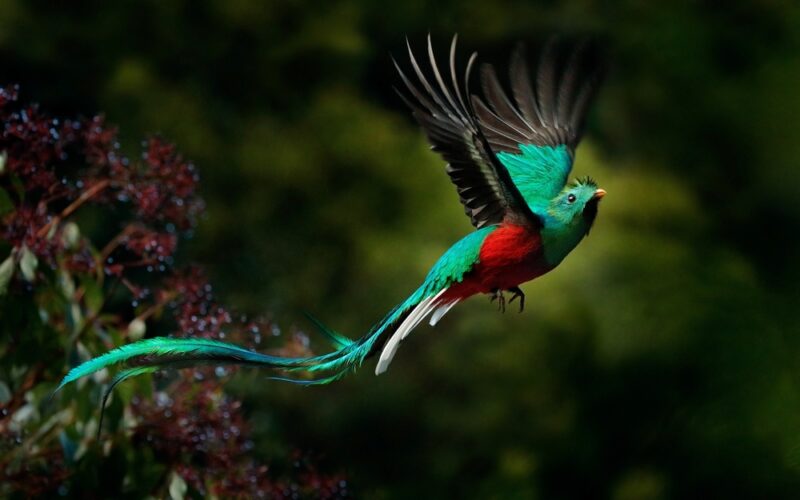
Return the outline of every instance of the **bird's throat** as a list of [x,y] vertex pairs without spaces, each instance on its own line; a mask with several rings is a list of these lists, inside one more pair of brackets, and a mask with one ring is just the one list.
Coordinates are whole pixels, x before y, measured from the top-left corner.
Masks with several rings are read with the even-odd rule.
[[573,224],[564,224],[553,221],[550,225],[546,224],[541,233],[545,259],[551,266],[555,267],[577,246],[587,233],[590,223],[581,217]]

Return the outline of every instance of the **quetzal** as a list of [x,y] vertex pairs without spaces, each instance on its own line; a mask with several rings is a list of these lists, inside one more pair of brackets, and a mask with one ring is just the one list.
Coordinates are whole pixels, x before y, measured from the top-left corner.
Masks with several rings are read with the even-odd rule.
[[590,102],[594,96],[602,71],[596,51],[588,44],[575,47],[552,41],[543,49],[532,84],[522,47],[514,52],[510,65],[511,100],[503,89],[492,66],[484,65],[481,72],[483,98],[469,93],[470,74],[477,56],[472,53],[461,82],[456,75],[456,36],[450,44],[449,74],[440,72],[428,37],[427,54],[430,66],[427,76],[408,47],[413,74],[411,78],[395,63],[407,91],[401,95],[424,130],[433,147],[447,162],[446,170],[476,231],[455,243],[435,263],[420,287],[357,340],[351,340],[314,320],[315,325],[335,346],[333,353],[305,358],[287,358],[258,353],[235,345],[214,340],[185,338],[151,338],[120,347],[73,368],[65,377],[59,387],[118,362],[127,365],[111,383],[106,396],[116,384],[129,377],[165,367],[218,362],[270,367],[286,374],[300,371],[316,373],[318,378],[273,377],[302,384],[321,384],[335,380],[360,366],[371,355],[380,353],[376,374],[386,371],[401,342],[425,319],[433,326],[455,305],[474,294],[489,294],[505,309],[504,291],[513,294],[509,302],[519,299],[520,311],[524,305],[524,295],[518,286],[554,269],[589,232],[598,212],[598,202],[607,193],[588,178],[567,182]]

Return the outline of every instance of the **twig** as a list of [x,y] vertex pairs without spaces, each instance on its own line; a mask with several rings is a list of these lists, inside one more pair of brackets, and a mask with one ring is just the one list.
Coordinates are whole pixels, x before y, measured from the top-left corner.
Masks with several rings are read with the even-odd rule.
[[110,180],[106,179],[95,184],[84,192],[58,215],[55,217],[37,232],[37,237],[43,237],[48,234],[52,227],[58,224],[61,220],[70,215],[83,204],[99,192],[106,188],[110,184]]
[[117,246],[121,243],[123,239],[130,235],[133,232],[135,232],[137,228],[132,224],[127,226],[119,233],[106,244],[100,253],[99,261],[101,266],[103,266],[107,259]]

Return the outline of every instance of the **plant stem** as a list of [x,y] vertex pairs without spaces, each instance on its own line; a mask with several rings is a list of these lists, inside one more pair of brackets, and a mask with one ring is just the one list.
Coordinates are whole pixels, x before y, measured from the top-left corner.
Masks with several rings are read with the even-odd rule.
[[63,210],[60,214],[55,217],[37,232],[37,237],[42,237],[48,234],[51,228],[58,224],[61,220],[70,215],[82,205],[89,200],[99,192],[106,188],[110,184],[110,180],[106,179],[95,184],[85,191],[79,197]]

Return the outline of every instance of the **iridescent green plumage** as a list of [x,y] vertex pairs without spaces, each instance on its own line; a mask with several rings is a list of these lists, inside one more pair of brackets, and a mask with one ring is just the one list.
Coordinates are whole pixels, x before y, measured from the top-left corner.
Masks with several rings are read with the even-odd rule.
[[218,359],[234,360],[241,363],[249,363],[258,364],[269,363],[284,367],[288,367],[296,365],[295,360],[256,353],[231,344],[209,339],[192,338],[182,339],[162,337],[140,340],[132,344],[122,346],[86,362],[72,369],[63,379],[58,389],[71,382],[107,367],[122,363],[139,362],[143,364],[148,364],[148,356],[151,364],[168,364],[173,361],[185,361],[190,359],[207,360]]
[[528,204],[535,213],[543,213],[547,208],[551,200],[559,194],[565,185],[572,166],[572,160],[569,150],[566,145],[551,146],[547,145],[542,146],[531,144],[519,144],[520,154],[503,151],[496,155],[507,169],[511,178]]
[[452,284],[461,281],[465,274],[476,264],[482,242],[496,227],[488,227],[470,234],[455,244],[437,261],[420,287],[402,303],[396,307],[359,340],[354,341],[330,329],[312,317],[312,322],[338,349],[333,352],[319,356],[304,358],[287,358],[257,353],[226,342],[208,339],[159,337],[140,341],[120,347],[88,361],[74,368],[64,377],[57,390],[69,383],[108,367],[120,364],[134,367],[131,372],[125,371],[112,382],[112,386],[131,376],[147,371],[145,367],[166,367],[191,363],[214,362],[221,363],[228,362],[246,365],[254,365],[287,371],[334,372],[329,376],[312,380],[297,379],[301,383],[329,383],[350,370],[358,368],[366,357],[377,347],[387,329],[396,323],[411,309],[425,299],[438,293]]
[[[567,54],[553,43],[545,49],[536,73],[536,85],[532,86],[521,50],[512,57],[510,76],[513,101],[507,96],[491,66],[484,66],[481,74],[485,100],[469,92],[469,76],[476,54],[469,59],[462,84],[457,81],[455,58],[455,37],[450,49],[449,75],[440,73],[428,38],[428,60],[433,76],[426,76],[409,47],[409,57],[416,83],[397,67],[410,96],[403,95],[434,148],[447,162],[447,173],[455,185],[464,209],[477,230],[458,241],[438,259],[419,288],[356,341],[349,339],[310,316],[311,321],[334,346],[333,353],[303,358],[286,358],[258,353],[228,343],[196,338],[153,338],[120,347],[71,369],[57,388],[113,365],[126,365],[111,382],[108,391],[127,378],[167,367],[180,367],[206,363],[231,363],[271,368],[281,373],[271,378],[307,385],[326,384],[358,368],[366,358],[382,349],[375,373],[385,372],[403,338],[430,315],[432,326],[457,302],[477,293],[495,293],[510,290],[524,298],[518,285],[554,268],[586,234],[596,215],[597,201],[605,192],[588,183],[566,186],[575,150],[581,135],[586,109],[595,89],[599,71],[584,47]],[[298,372],[312,373],[314,378],[297,377]]]

